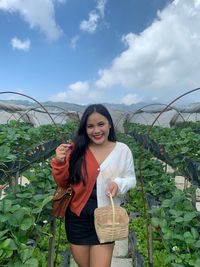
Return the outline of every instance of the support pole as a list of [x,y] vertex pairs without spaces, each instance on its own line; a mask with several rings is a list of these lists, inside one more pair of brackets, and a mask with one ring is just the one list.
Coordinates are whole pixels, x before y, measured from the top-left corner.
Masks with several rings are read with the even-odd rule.
[[55,237],[56,223],[55,219],[52,219],[50,223],[50,236],[49,240],[48,255],[48,267],[54,267],[54,263],[55,249]]

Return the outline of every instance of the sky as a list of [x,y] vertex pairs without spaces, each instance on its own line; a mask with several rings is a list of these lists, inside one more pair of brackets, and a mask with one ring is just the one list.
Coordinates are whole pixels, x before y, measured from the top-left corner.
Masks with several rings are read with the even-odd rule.
[[[34,98],[39,101],[62,101],[80,104],[85,104],[101,102],[106,103],[122,103],[128,105],[143,102],[152,102],[167,103],[184,93],[200,86],[200,0],[0,0],[0,92],[11,91],[21,93]],[[200,90],[198,93],[190,94],[186,97],[191,101],[200,101]],[[19,99],[19,95],[9,94],[0,94],[0,99]]]

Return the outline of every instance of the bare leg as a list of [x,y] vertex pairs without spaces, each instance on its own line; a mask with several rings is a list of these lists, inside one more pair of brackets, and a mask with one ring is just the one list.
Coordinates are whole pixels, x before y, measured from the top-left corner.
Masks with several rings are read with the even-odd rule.
[[110,267],[111,265],[112,256],[114,245],[115,244],[105,244],[101,245],[96,245],[90,246],[90,263],[89,267]]
[[70,248],[75,261],[78,265],[80,267],[90,267],[89,263],[90,261],[90,246],[88,245],[78,245],[70,244]]

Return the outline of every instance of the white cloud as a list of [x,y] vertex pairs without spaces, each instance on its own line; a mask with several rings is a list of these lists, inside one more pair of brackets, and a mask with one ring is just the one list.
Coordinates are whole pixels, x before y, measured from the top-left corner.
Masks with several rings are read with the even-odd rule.
[[142,98],[136,94],[127,94],[126,96],[122,98],[122,103],[127,105],[136,104],[142,101]]
[[132,94],[135,89],[142,95],[147,94],[151,97],[152,93],[158,97],[171,94],[177,94],[177,90],[191,89],[200,84],[199,66],[200,64],[200,15],[200,0],[176,0],[165,8],[164,10],[158,13],[158,19],[153,22],[152,25],[139,34],[130,33],[122,37],[122,41],[125,46],[125,50],[113,60],[109,68],[99,70],[99,78],[95,84],[98,88],[103,89],[118,87],[122,87],[127,93]]
[[[194,88],[200,85],[199,67],[200,63],[200,33],[199,29],[200,25],[200,0],[193,0],[189,1],[185,0],[176,0],[161,11],[158,12],[158,18],[147,28],[139,34],[135,34],[131,32],[125,35],[121,39],[125,47],[123,52],[114,58],[109,68],[98,70],[99,78],[92,84],[88,82],[87,90],[83,88],[79,90],[74,88],[81,88],[85,82],[74,83],[75,86],[69,86],[68,91],[63,94],[75,103],[78,98],[79,102],[89,103],[98,99],[107,99],[107,101],[112,101],[111,94],[115,102],[118,94],[122,96],[120,102],[127,104],[137,103],[146,100],[143,96],[147,96],[149,100],[155,100],[164,101],[180,94],[182,90],[186,91]],[[100,20],[102,13],[99,12]]]
[[105,7],[107,0],[97,0],[97,4],[96,9],[99,10],[101,17],[104,17],[105,9]]
[[76,49],[78,40],[80,39],[80,36],[77,35],[73,37],[70,41],[70,46],[72,49]]
[[57,94],[50,97],[50,100],[55,101],[64,101],[82,104],[87,104],[96,101],[97,99],[101,99],[101,97],[100,92],[98,92],[94,90],[91,89],[90,84],[90,83],[86,81],[82,82],[83,81],[78,81],[78,82],[68,85],[67,90],[68,91],[60,92]]
[[12,47],[15,51],[15,49],[26,51],[29,51],[30,49],[30,47],[31,43],[29,39],[23,40],[23,41],[17,38],[17,37],[13,37],[15,38],[12,38],[11,43]]
[[98,21],[100,17],[96,12],[93,11],[89,13],[89,19],[87,20],[83,20],[80,25],[80,29],[83,31],[89,32],[90,33],[94,33],[96,30],[98,23]]
[[[49,40],[55,40],[59,38],[62,33],[62,31],[56,23],[55,21],[54,0],[31,0],[27,1],[21,0],[1,0],[0,3],[0,10],[11,13],[18,12],[27,23],[29,23],[31,29],[32,28],[39,28],[46,36]],[[57,1],[60,3],[64,3],[64,1]]]
[[155,96],[155,97],[152,98],[152,101],[158,101],[159,99],[159,98]]
[[104,18],[105,8],[105,7],[107,0],[96,0],[97,4],[94,10],[91,11],[88,16],[89,16],[88,20],[83,20],[80,24],[80,29],[89,33],[95,33],[98,27],[100,20]]
[[88,93],[89,87],[89,83],[87,82],[83,82],[79,81],[73,84],[70,84],[68,87],[71,91],[72,92],[74,93],[83,95]]

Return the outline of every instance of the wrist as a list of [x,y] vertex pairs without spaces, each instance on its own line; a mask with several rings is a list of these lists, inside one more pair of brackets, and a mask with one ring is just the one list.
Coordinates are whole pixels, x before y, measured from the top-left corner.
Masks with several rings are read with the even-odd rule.
[[56,162],[56,163],[61,164],[65,163],[65,158],[61,159],[56,157],[54,158]]

